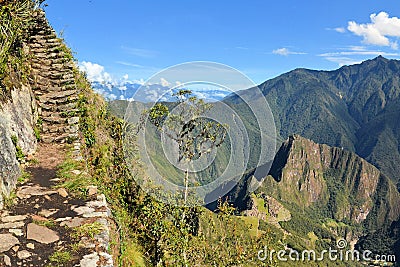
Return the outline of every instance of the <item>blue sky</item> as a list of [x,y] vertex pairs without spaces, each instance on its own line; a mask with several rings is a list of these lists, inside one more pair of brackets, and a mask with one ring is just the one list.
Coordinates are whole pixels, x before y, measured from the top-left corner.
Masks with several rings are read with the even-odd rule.
[[400,4],[398,0],[365,0],[361,1],[343,0],[330,1],[322,0],[241,1],[211,0],[170,1],[98,0],[47,0],[45,9],[50,22],[57,32],[60,33],[75,53],[75,57],[88,72],[93,80],[145,80],[158,71],[175,64],[191,61],[212,61],[225,64],[240,70],[258,83],[298,67],[327,70],[335,69],[344,64],[351,64],[375,57],[380,54],[388,58],[399,58],[400,20]]

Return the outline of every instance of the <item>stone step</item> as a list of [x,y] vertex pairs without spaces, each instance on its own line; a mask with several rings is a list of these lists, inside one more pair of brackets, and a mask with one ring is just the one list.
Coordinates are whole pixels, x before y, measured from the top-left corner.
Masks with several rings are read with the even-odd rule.
[[80,98],[76,95],[72,95],[70,96],[61,98],[53,99],[46,99],[46,101],[44,102],[38,101],[45,104],[53,104],[55,105],[66,104],[74,102]]
[[33,74],[39,75],[37,74],[42,73],[44,72],[42,71],[48,72],[46,71],[50,71],[51,67],[49,63],[49,65],[38,63],[40,62],[33,62],[32,65],[33,71],[32,69]]
[[[53,64],[63,64],[67,63],[65,58],[63,57],[59,58],[54,58],[53,60]],[[66,71],[68,70],[64,70],[62,71]]]
[[55,46],[57,47],[48,48],[48,52],[58,52],[62,50],[60,46]]
[[77,134],[75,135],[68,133],[61,134],[55,133],[51,133],[53,134],[42,134],[41,137],[44,143],[65,143],[67,139],[79,138]]
[[44,103],[51,99],[61,99],[66,97],[71,96],[77,93],[77,91],[75,90],[64,90],[56,92],[48,93],[40,97],[39,100],[40,101]]
[[48,79],[49,83],[49,85],[45,87],[42,87],[41,90],[44,94],[55,92],[58,92],[64,90],[62,89],[64,88],[59,85],[54,83],[54,80]]
[[58,115],[54,115],[53,113],[53,116],[46,117],[42,117],[43,122],[45,122],[53,124],[65,124],[67,123],[67,119],[62,117]]
[[46,104],[39,102],[37,102],[38,106],[43,110],[45,110],[50,111],[54,109],[55,107],[54,105]]
[[35,82],[39,85],[43,86],[47,86],[51,85],[51,80],[49,80],[49,79],[38,76],[36,76],[36,80]]
[[63,73],[58,71],[52,70],[54,71],[52,71],[48,73],[48,77],[54,79],[59,79],[63,77]]
[[65,71],[63,77],[63,79],[75,79],[75,77],[73,73],[74,72],[69,71]]
[[43,134],[50,133],[57,133],[61,134],[66,133],[68,129],[65,126],[61,125],[44,125],[42,129],[43,133]]
[[[32,62],[36,64],[42,65],[51,66],[52,62],[53,64],[52,60],[45,58],[35,58],[35,55],[32,59]],[[40,67],[39,68],[40,70]]]
[[29,43],[29,45],[30,49],[41,48],[43,48],[43,45],[35,42],[33,43]]
[[79,112],[79,110],[74,108],[75,107],[75,103],[71,103],[63,106],[65,106],[65,108],[61,110],[59,105],[55,105],[52,110],[46,110],[42,111],[41,116],[45,117],[49,117],[54,114],[58,114],[56,115],[66,119],[77,116],[77,115]]
[[42,46],[38,47],[36,47],[32,48],[31,46],[30,50],[33,54],[44,53],[48,52],[47,48],[46,48]]
[[60,85],[63,86],[71,85],[75,85],[75,80],[72,76],[72,78],[66,78],[64,76],[62,80],[60,80]]
[[55,107],[54,111],[62,113],[73,113],[77,114],[79,111],[76,107],[77,104],[74,102],[70,102],[72,103],[62,104],[55,106]]

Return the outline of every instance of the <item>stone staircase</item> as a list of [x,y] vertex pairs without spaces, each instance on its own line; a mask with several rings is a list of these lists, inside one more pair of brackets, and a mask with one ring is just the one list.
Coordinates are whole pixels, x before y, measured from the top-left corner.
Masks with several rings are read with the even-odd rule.
[[79,118],[77,112],[78,89],[75,83],[74,74],[74,62],[70,55],[66,50],[65,46],[48,23],[44,12],[40,9],[35,12],[35,19],[29,34],[30,38],[28,43],[29,53],[31,56],[31,79],[32,77],[31,85],[36,98],[39,109],[39,115],[41,119],[42,132],[41,137],[45,143],[58,142],[71,142],[78,138],[79,122]]

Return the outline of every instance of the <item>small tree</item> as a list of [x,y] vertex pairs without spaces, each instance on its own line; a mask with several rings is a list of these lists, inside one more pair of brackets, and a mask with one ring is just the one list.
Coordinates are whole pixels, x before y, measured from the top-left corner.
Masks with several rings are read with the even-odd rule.
[[226,126],[202,116],[213,106],[194,96],[190,90],[181,90],[172,95],[177,98],[177,102],[173,112],[170,112],[168,107],[162,103],[158,103],[144,113],[146,118],[161,132],[177,143],[179,152],[178,161],[186,163],[184,183],[185,188],[184,203],[187,203],[189,168],[190,164],[195,160],[211,152],[214,148],[218,147],[223,143],[227,133]]
[[[226,125],[221,124],[208,118],[202,117],[205,113],[211,109],[212,105],[203,101],[192,94],[192,91],[183,89],[174,94],[177,100],[172,113],[169,109],[168,106],[162,103],[157,103],[151,108],[145,111],[140,123],[144,123],[146,119],[169,138],[177,143],[179,152],[178,159],[178,163],[183,161],[186,165],[185,169],[184,186],[184,204],[187,206],[189,186],[189,175],[190,167],[193,161],[211,152],[214,148],[218,147],[223,143],[227,133]],[[185,225],[185,217],[186,215],[185,208],[181,215],[181,225]],[[185,230],[185,244],[188,244],[188,231]],[[183,256],[185,264],[187,265],[187,259],[185,250],[184,248]]]

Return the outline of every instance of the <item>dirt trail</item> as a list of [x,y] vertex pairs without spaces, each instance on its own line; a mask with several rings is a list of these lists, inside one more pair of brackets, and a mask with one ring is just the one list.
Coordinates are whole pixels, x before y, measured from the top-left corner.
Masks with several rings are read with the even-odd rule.
[[63,145],[55,144],[40,144],[36,153],[35,157],[39,164],[27,168],[26,170],[32,174],[32,178],[31,182],[39,185],[43,187],[49,187],[55,184],[55,183],[49,180],[56,178],[57,170],[57,166],[61,164],[65,158],[66,151]]
[[[45,266],[80,266],[84,267],[107,266],[113,266],[112,259],[107,253],[109,241],[109,224],[107,219],[111,215],[104,197],[95,193],[84,200],[72,197],[65,188],[55,188],[58,182],[57,176],[57,166],[64,161],[66,153],[64,146],[57,144],[40,144],[35,157],[36,164],[25,170],[33,175],[30,180],[23,184],[18,185],[16,192],[17,197],[13,206],[0,212],[0,266],[32,266],[36,267]],[[94,238],[89,238],[86,232],[79,238],[73,235],[84,225],[99,228],[95,233]]]

